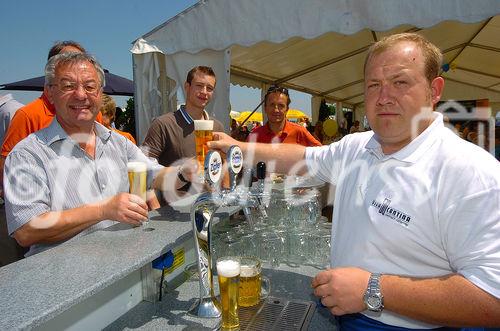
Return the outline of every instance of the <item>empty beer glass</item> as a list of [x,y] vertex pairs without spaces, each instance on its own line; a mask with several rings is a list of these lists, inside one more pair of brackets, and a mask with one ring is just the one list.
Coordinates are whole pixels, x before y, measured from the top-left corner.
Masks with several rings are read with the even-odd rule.
[[239,330],[238,304],[238,296],[240,281],[240,262],[238,257],[223,257],[218,259],[216,265],[217,269],[220,295],[220,300],[222,315],[221,330]]

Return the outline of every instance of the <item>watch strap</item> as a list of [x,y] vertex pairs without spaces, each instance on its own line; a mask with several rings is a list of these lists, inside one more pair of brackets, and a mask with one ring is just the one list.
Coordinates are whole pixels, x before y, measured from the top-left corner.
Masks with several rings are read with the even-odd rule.
[[380,280],[381,274],[379,273],[372,273],[369,279],[367,291],[371,293],[378,292],[380,292]]
[[[364,298],[365,303],[367,306],[368,310],[376,312],[380,312],[384,309],[383,296],[381,292],[380,281],[381,277],[381,273],[372,273],[370,276]],[[373,298],[376,298],[375,303],[377,300],[379,304],[373,305]]]

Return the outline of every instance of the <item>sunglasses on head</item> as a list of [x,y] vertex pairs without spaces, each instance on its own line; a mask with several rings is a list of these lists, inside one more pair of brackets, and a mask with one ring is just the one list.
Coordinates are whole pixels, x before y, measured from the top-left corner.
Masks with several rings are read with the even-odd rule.
[[271,86],[267,91],[266,95],[267,94],[273,93],[275,92],[279,92],[284,94],[288,96],[289,94],[288,89],[287,89],[283,87],[275,86]]

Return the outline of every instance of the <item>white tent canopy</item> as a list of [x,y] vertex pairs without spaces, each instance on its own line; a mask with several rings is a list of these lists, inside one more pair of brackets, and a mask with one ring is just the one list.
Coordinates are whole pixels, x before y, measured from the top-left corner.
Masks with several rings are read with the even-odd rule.
[[188,70],[193,66],[202,64],[212,66],[217,74],[216,96],[208,111],[228,127],[229,117],[229,83],[262,88],[277,83],[312,95],[313,117],[321,98],[345,103],[358,108],[363,108],[363,61],[370,44],[388,34],[406,31],[415,31],[426,36],[442,50],[450,69],[442,75],[448,80],[443,99],[475,99],[488,98],[492,104],[500,103],[500,17],[500,1],[496,0],[348,0],[272,0],[206,0],[198,3],[136,40],[132,49],[134,65],[134,79],[136,86],[136,116],[139,141],[143,139],[153,117],[173,109],[175,100],[169,98],[183,83]]

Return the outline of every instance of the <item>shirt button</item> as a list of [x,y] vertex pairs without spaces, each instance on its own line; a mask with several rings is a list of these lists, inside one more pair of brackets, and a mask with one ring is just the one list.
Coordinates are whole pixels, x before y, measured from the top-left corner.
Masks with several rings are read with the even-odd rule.
[[102,189],[105,189],[106,187],[105,183],[104,185],[103,183],[101,186]]

